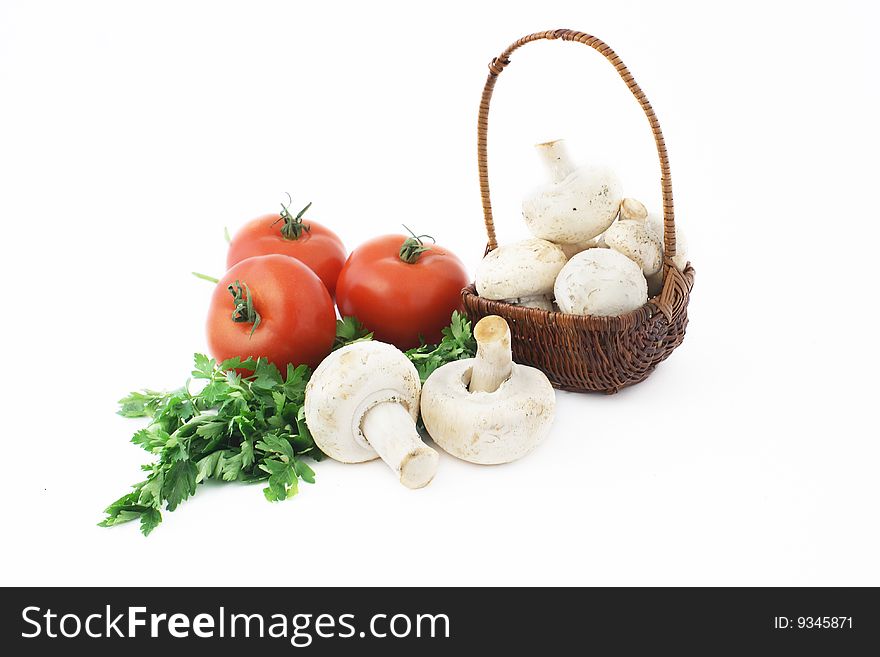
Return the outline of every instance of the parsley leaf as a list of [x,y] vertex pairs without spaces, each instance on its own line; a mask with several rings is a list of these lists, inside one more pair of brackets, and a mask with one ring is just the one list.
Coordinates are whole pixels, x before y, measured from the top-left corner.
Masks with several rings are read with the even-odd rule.
[[195,378],[211,379],[212,377],[215,361],[202,354],[197,353],[194,357],[194,369],[191,375]]
[[189,459],[175,461],[168,470],[162,489],[162,495],[165,499],[168,511],[174,511],[179,504],[195,493],[196,487],[196,478],[198,474],[198,467]]
[[453,311],[450,325],[442,330],[442,341],[437,345],[423,344],[406,352],[407,357],[411,360],[416,367],[422,383],[437,369],[447,363],[462,359],[474,357],[476,352],[476,342],[473,336],[471,322],[461,313]]
[[118,414],[128,418],[143,417],[151,415],[166,396],[164,393],[146,390],[139,392],[134,392],[119,401],[120,407]]
[[151,508],[140,515],[140,529],[144,536],[148,536],[153,529],[155,529],[162,520],[161,512],[156,509]]
[[253,387],[265,390],[272,390],[273,388],[282,384],[282,380],[280,372],[274,364],[268,363],[265,359],[260,359],[257,363],[255,371],[255,377],[252,383]]
[[372,339],[373,333],[366,330],[366,329],[357,318],[349,316],[336,321],[336,338],[333,346],[333,350],[353,343]]

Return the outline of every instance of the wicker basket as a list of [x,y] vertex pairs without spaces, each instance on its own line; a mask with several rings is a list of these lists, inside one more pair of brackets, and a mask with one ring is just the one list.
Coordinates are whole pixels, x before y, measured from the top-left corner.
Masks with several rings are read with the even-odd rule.
[[489,104],[497,78],[508,64],[510,55],[524,44],[543,39],[573,41],[587,45],[601,53],[615,68],[641,106],[651,126],[660,162],[664,220],[664,283],[661,293],[633,312],[615,317],[580,316],[521,307],[478,297],[473,285],[461,291],[465,312],[474,321],[488,315],[501,315],[511,326],[514,360],[543,370],[554,386],[565,390],[614,392],[643,380],[682,342],[687,324],[687,306],[694,279],[694,270],[689,264],[682,273],[671,263],[676,251],[673,200],[668,157],[660,125],[648,100],[620,58],[602,41],[590,35],[570,30],[554,30],[528,35],[513,43],[489,64],[489,73],[481,99],[478,123],[478,162],[483,211],[488,241],[486,253],[497,247],[490,197],[487,166],[487,137]]

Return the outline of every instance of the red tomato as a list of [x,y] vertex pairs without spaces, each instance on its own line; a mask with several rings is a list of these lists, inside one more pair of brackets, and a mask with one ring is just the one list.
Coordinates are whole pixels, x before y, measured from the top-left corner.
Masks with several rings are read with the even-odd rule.
[[282,212],[278,214],[267,214],[252,220],[239,230],[230,243],[227,258],[227,269],[247,258],[261,255],[278,254],[290,256],[302,262],[318,275],[332,297],[335,293],[337,278],[346,258],[346,250],[340,238],[332,231],[318,223],[310,221],[303,223],[303,215],[311,203],[294,217],[282,203]]
[[[344,265],[337,284],[337,303],[342,316],[356,316],[367,329],[374,332],[375,339],[393,344],[403,350],[420,345],[420,338],[429,343],[440,342],[442,329],[449,324],[452,312],[461,306],[461,291],[470,281],[461,261],[449,251],[433,244],[422,246],[418,239],[401,235],[388,235],[372,239],[353,251]],[[405,255],[414,261],[410,263],[402,259],[401,250],[406,243],[411,250]],[[420,248],[425,250],[412,254]]]
[[267,255],[247,259],[233,266],[217,284],[211,300],[207,322],[207,341],[212,356],[219,361],[235,357],[265,357],[284,373],[288,364],[316,366],[330,351],[335,338],[335,311],[332,300],[320,279],[302,262],[283,255]]

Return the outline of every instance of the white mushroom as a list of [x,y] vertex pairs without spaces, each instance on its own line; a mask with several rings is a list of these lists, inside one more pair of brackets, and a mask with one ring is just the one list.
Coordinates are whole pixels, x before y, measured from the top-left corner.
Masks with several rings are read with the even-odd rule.
[[644,220],[629,219],[616,221],[605,233],[604,238],[605,243],[612,249],[621,253],[635,262],[641,269],[646,276],[653,274],[660,270],[662,263],[663,248],[661,239],[645,224]]
[[555,298],[562,312],[572,314],[602,316],[617,316],[634,310],[647,303],[647,282],[638,265],[622,254],[612,249],[590,249],[573,257],[560,272],[555,285]]
[[398,474],[401,483],[410,488],[419,488],[428,484],[436,472],[439,454],[422,442],[416,428],[419,408],[420,382],[416,369],[403,353],[391,345],[375,341],[366,341],[352,344],[333,352],[315,370],[306,388],[305,403],[306,422],[318,447],[331,458],[346,463],[365,462],[379,457]]
[[487,254],[480,263],[476,271],[475,284],[478,295],[487,299],[500,300],[515,304],[552,310],[552,298],[555,279],[566,262],[566,257],[560,247],[547,241],[539,239],[529,239],[501,246]]
[[648,216],[647,208],[639,201],[633,198],[624,198],[621,202],[619,210],[619,219],[624,220],[628,220],[645,221]]
[[550,181],[539,188],[523,201],[522,210],[525,221],[534,236],[560,244],[574,244],[595,238],[609,227],[617,215],[622,196],[620,184],[613,172],[606,168],[596,167],[575,167],[569,158],[563,140],[558,140],[536,145],[536,149],[550,174]]
[[474,333],[478,346],[476,358],[449,363],[434,371],[424,384],[421,404],[422,418],[429,433],[437,445],[455,457],[478,464],[500,464],[518,459],[532,451],[547,435],[553,420],[555,407],[555,393],[546,376],[539,370],[512,362],[509,326],[501,317],[487,316],[475,325]]
[[[677,221],[675,229],[676,247],[676,254],[672,259],[675,266],[681,271],[685,270],[688,260],[688,246],[686,238]],[[663,217],[658,215],[650,214],[647,219],[646,224],[650,230],[658,236],[662,244],[663,243],[664,225]]]

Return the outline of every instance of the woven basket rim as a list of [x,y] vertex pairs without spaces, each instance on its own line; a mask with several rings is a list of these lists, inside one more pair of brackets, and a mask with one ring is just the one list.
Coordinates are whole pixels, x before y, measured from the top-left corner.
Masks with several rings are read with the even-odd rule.
[[[518,316],[545,323],[549,327],[555,327],[596,332],[621,332],[643,324],[655,314],[661,312],[659,300],[662,293],[650,298],[644,305],[630,312],[616,316],[601,316],[579,315],[514,305],[500,300],[494,300],[479,296],[476,291],[475,282],[462,289],[462,296],[472,296],[487,305],[490,309],[497,310],[496,314],[507,316]],[[694,269],[689,262],[681,274],[691,286],[694,276]]]

